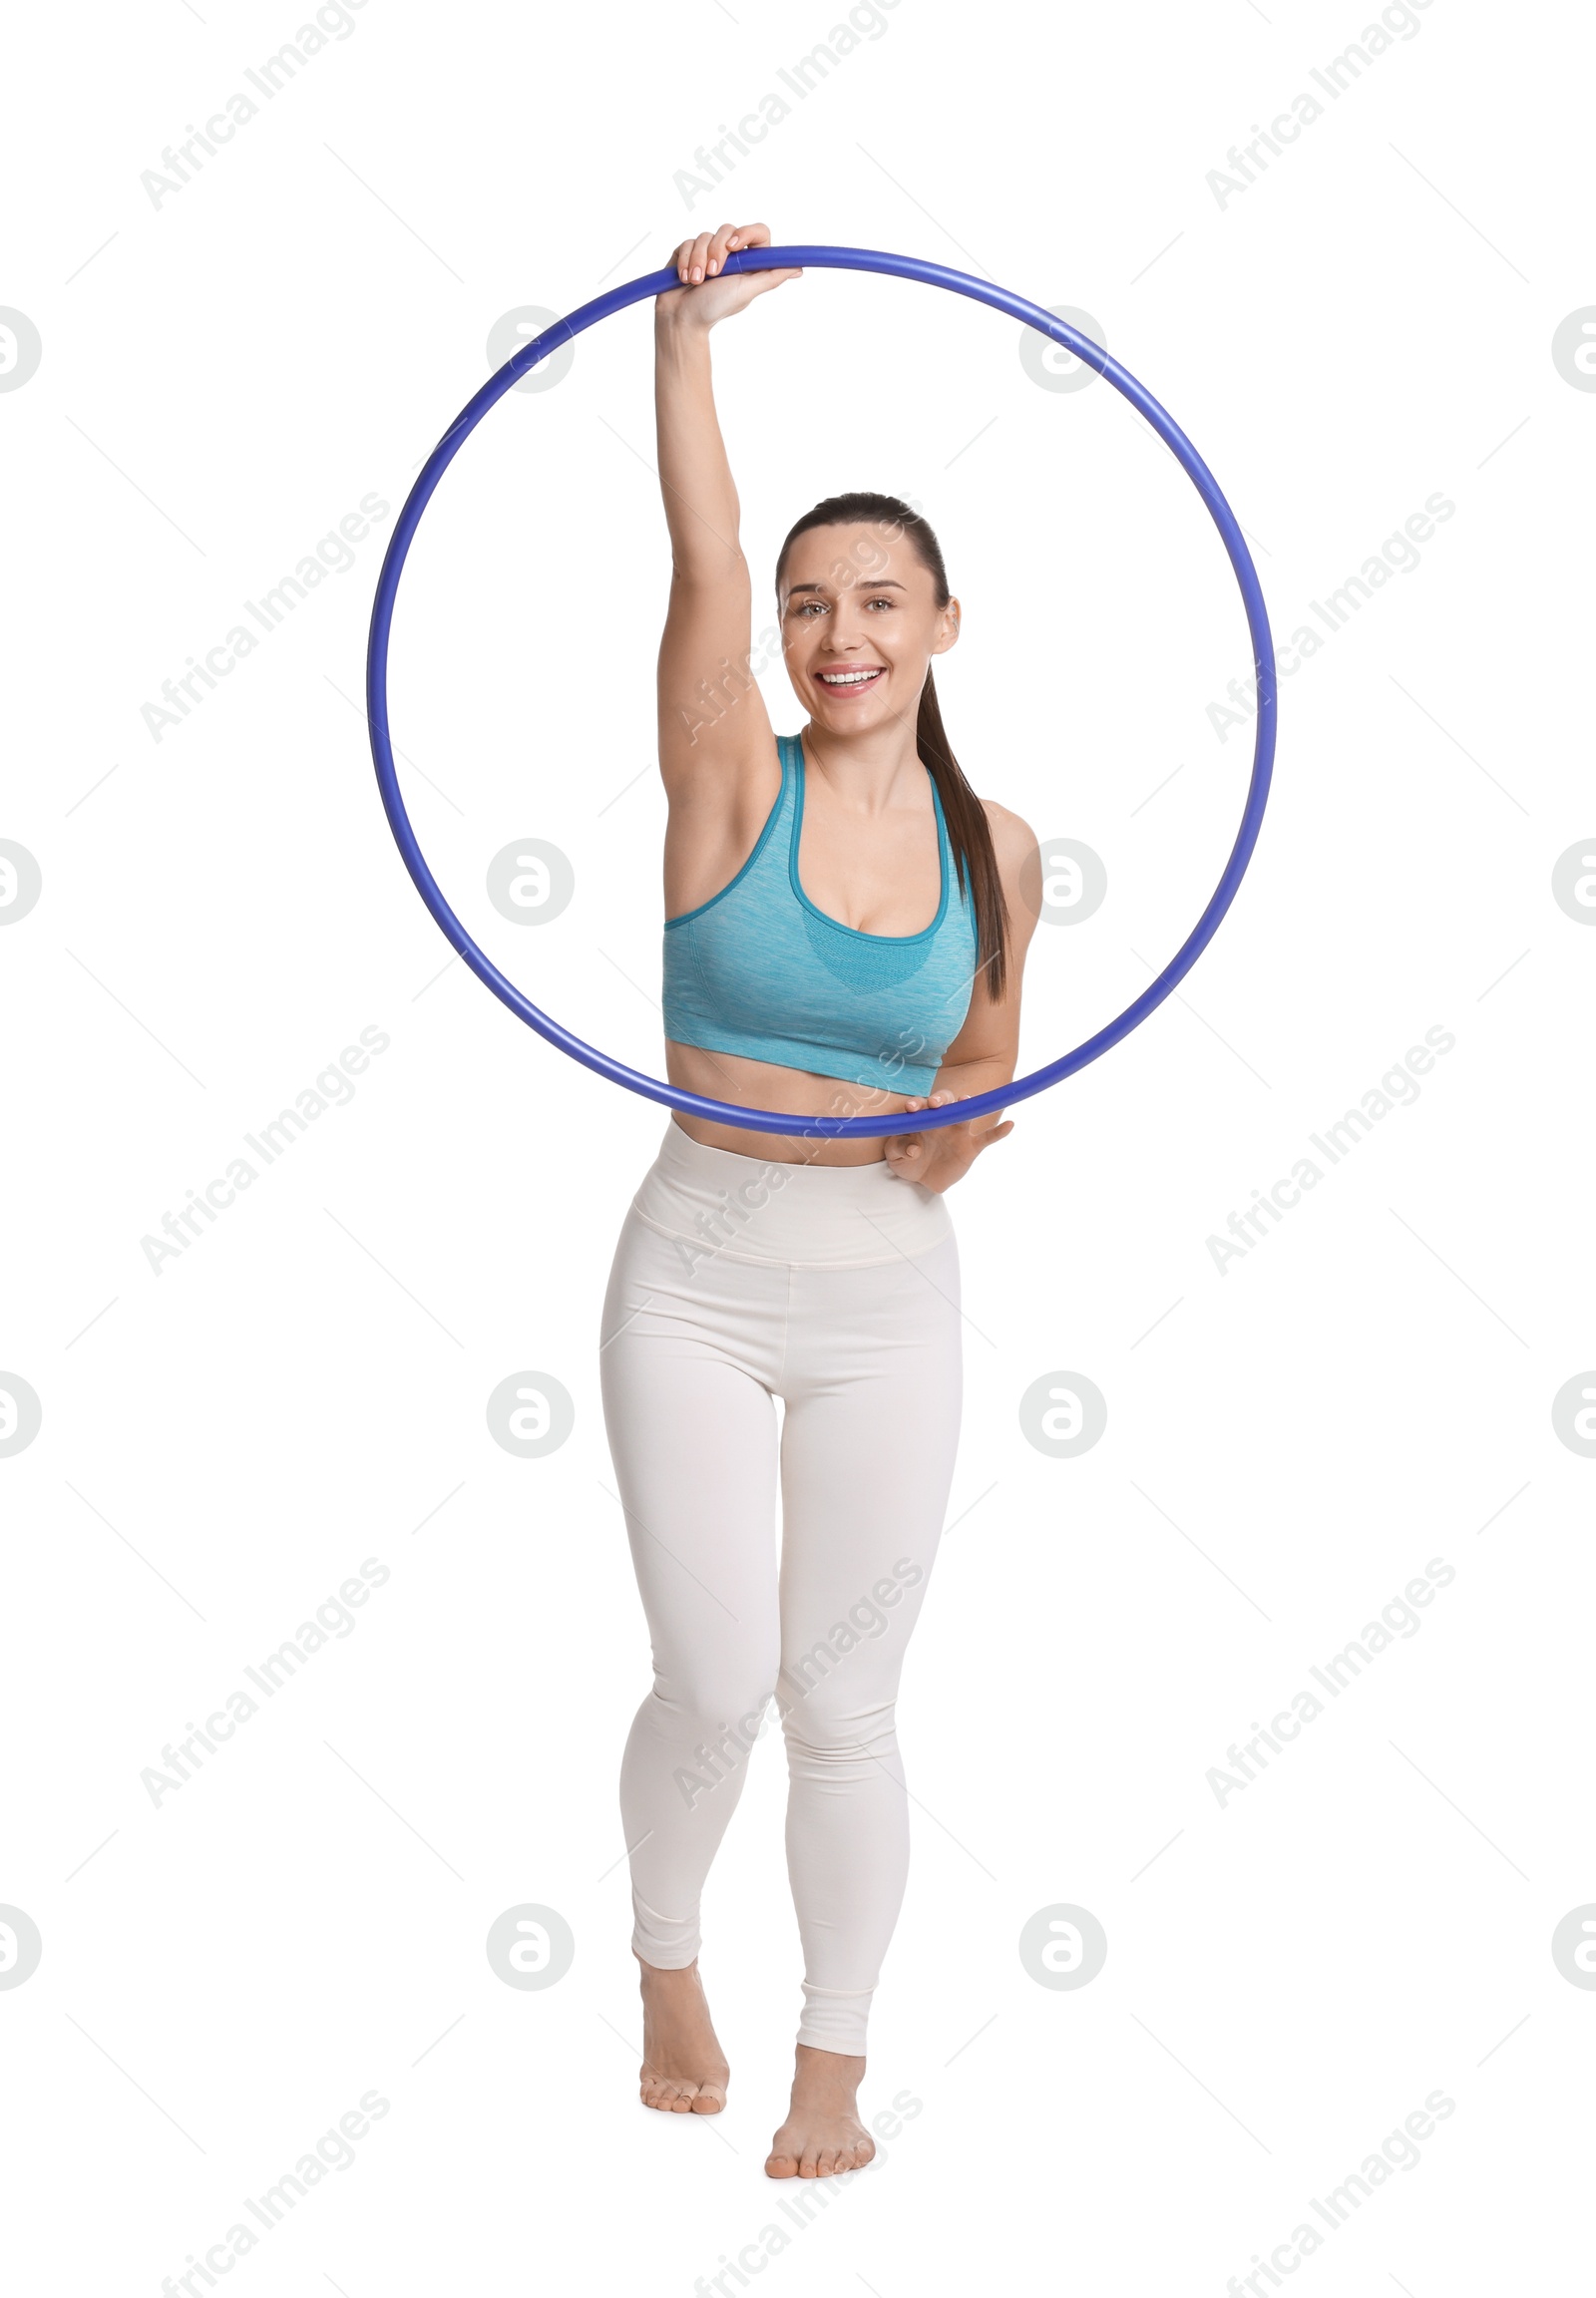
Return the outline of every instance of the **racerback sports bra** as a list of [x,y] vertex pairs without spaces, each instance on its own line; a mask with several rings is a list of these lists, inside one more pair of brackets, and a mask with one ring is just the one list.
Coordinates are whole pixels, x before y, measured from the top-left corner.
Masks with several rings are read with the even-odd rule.
[[946,1052],[967,1016],[977,964],[978,937],[971,887],[958,879],[939,791],[931,778],[939,845],[941,897],[933,923],[915,936],[880,936],[848,928],[817,909],[801,888],[798,865],[804,805],[804,758],[799,736],[777,737],[782,776],[779,793],[749,857],[731,881],[707,902],[663,925],[663,1006],[665,1036],[678,1043],[740,1055],[909,1095],[929,1095]]

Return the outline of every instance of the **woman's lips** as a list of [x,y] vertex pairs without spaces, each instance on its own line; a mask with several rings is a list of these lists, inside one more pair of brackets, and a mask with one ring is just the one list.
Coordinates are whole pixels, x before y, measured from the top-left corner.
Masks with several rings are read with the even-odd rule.
[[845,672],[829,673],[822,671],[816,673],[817,682],[823,686],[828,693],[846,696],[858,695],[870,691],[887,672],[880,666],[862,666]]

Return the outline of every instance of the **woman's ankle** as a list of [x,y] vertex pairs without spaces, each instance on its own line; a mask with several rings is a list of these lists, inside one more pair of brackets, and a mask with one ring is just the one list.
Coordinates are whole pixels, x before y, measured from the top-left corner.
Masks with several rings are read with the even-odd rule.
[[633,1949],[634,1957],[638,1963],[641,1978],[646,1982],[662,1981],[666,1982],[695,1980],[698,1975],[698,1962],[696,1957],[688,1965],[674,1966],[659,1966],[651,1964]]
[[842,2053],[831,2047],[807,2044],[800,2040],[795,2047],[796,2074],[818,2080],[830,2079],[857,2087],[864,2075],[867,2063],[865,2056]]

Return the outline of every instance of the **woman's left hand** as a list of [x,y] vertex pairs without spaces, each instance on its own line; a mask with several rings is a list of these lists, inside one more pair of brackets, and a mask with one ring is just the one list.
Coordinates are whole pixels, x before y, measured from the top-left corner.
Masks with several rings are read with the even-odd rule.
[[[1012,1121],[987,1120],[969,1119],[927,1131],[888,1137],[885,1144],[886,1160],[890,1173],[940,1194],[966,1175],[981,1152],[1013,1131]],[[929,1097],[909,1099],[905,1114],[927,1107],[940,1107],[969,1097],[942,1090]]]

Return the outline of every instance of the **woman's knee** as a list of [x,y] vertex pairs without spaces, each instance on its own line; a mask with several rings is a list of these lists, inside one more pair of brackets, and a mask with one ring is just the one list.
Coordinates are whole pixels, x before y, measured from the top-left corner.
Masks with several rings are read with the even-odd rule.
[[821,1759],[865,1755],[876,1759],[895,1748],[895,1698],[874,1696],[861,1700],[858,1687],[850,1687],[843,1676],[837,1674],[800,1689],[785,1677],[777,1692],[783,1731],[790,1751],[804,1752]]
[[770,1666],[687,1668],[656,1676],[653,1697],[691,1726],[695,1735],[731,1733],[745,1742],[757,1734],[776,1688],[776,1671],[773,1662]]

